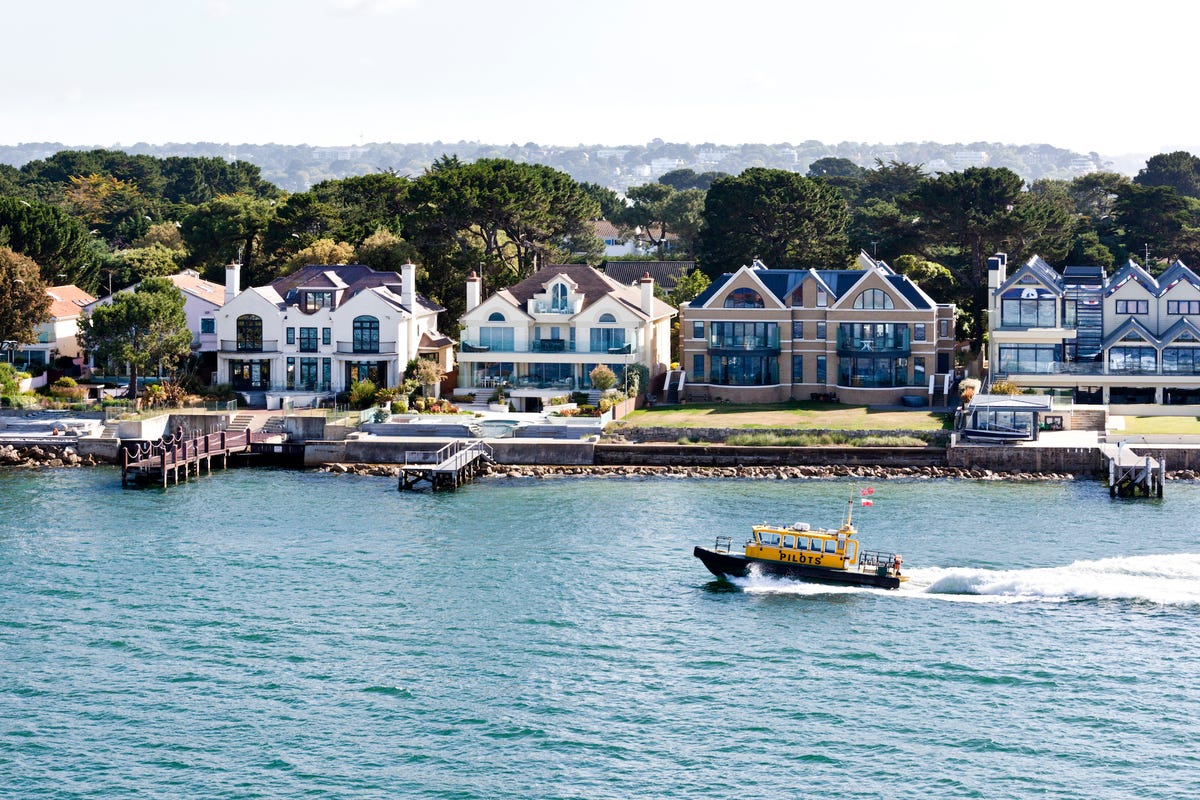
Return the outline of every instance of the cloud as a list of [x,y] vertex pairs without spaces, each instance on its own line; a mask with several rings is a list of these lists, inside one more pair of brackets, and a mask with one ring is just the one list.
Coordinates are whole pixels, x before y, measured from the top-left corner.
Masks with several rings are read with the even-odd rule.
[[384,16],[393,14],[416,7],[421,4],[421,0],[329,0],[331,6],[334,10],[352,15]]

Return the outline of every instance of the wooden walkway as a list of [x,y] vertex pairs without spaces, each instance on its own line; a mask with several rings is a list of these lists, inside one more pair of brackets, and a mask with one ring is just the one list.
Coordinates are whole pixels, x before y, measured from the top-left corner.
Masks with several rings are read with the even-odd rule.
[[428,481],[433,491],[457,489],[461,485],[468,483],[492,462],[492,448],[482,440],[456,440],[436,450],[418,451],[406,451],[404,464],[400,467],[398,490],[413,490],[421,481]]
[[1154,458],[1148,455],[1139,455],[1127,446],[1108,443],[1100,446],[1101,451],[1108,461],[1108,481],[1111,496],[1130,497],[1162,497],[1165,474],[1165,460]]
[[205,435],[186,437],[182,430],[154,442],[144,442],[132,450],[124,450],[121,475],[122,486],[158,484],[165,488],[170,483],[179,484],[181,476],[185,480],[192,474],[199,475],[202,469],[210,473],[215,459],[221,468],[227,467],[229,455],[251,452],[255,444],[263,442],[278,434],[255,432],[246,429],[239,431],[219,431]]

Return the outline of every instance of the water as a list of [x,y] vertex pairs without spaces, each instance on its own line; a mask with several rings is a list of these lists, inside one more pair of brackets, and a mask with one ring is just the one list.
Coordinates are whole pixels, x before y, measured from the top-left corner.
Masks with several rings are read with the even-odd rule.
[[902,551],[911,583],[898,593],[748,578],[736,587],[711,579],[690,549],[764,521],[838,522],[846,486],[838,483],[606,479],[483,481],[452,494],[397,493],[391,480],[277,471],[228,471],[168,490],[121,491],[116,471],[0,472],[0,796],[7,798],[252,797],[575,798],[880,798],[1179,798],[1200,796],[1200,537],[1195,520],[1200,485],[1169,484],[1165,501],[1117,502],[1096,483],[879,482],[874,507],[855,511],[865,546]]

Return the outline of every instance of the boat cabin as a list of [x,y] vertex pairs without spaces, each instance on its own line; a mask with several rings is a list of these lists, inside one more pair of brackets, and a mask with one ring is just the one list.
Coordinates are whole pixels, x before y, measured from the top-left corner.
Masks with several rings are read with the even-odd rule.
[[852,538],[856,531],[847,523],[837,530],[813,529],[806,523],[797,523],[789,527],[780,527],[768,525],[752,526],[752,538],[746,543],[745,556],[753,558],[845,570],[847,566],[856,564],[858,559],[858,542]]

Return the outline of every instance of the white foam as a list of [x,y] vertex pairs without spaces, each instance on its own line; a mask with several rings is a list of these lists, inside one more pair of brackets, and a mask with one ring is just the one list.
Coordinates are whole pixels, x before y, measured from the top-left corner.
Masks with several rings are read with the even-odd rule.
[[906,569],[908,580],[898,592],[871,587],[826,585],[756,574],[733,579],[733,583],[748,594],[822,595],[826,594],[875,593],[977,603],[1061,602],[1085,599],[1129,600],[1176,606],[1200,606],[1200,554],[1188,554],[1123,557],[1077,562],[1061,567],[1014,570],[1000,570],[960,567]]

